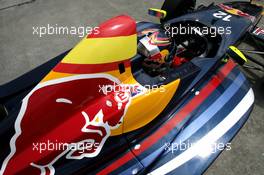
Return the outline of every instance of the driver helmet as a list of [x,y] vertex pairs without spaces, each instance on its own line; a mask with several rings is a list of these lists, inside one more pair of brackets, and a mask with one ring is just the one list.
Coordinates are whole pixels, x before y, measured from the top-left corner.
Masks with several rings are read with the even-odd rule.
[[142,30],[141,35],[143,34],[144,35],[139,41],[138,45],[138,49],[139,53],[146,57],[149,60],[155,62],[161,63],[165,63],[170,51],[171,41],[171,40],[165,33],[163,29],[147,29],[143,31]]

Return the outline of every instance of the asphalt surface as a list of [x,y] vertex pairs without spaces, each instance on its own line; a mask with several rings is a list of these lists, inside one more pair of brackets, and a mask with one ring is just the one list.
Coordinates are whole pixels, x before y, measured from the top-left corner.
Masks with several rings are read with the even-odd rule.
[[[157,20],[147,15],[147,9],[150,7],[160,8],[162,1],[160,0],[100,0],[43,0],[0,0],[0,84],[5,83],[30,70],[52,58],[64,51],[71,48],[76,45],[81,38],[76,35],[47,35],[40,37],[33,33],[33,27],[50,25],[67,26],[89,26],[94,27],[108,18],[122,14],[127,14],[132,16],[138,21],[152,21],[157,22]],[[231,175],[242,174],[259,175],[264,174],[264,95],[263,91],[264,87],[264,74],[258,71],[246,71],[255,91],[256,101],[255,107],[248,121],[236,137],[232,141],[232,149],[229,151],[224,151],[207,171],[205,175]],[[209,0],[199,0],[198,4],[202,3],[207,4],[211,3],[228,2],[217,0],[213,1]],[[250,48],[246,45],[242,45],[243,48]]]

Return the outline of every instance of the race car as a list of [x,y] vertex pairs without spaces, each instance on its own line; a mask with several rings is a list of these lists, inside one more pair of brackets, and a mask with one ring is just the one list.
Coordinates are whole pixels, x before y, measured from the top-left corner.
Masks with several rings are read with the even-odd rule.
[[161,9],[149,9],[149,14],[159,18],[161,23],[138,22],[128,15],[121,15],[110,19],[99,25],[99,32],[93,32],[82,39],[78,45],[54,58],[39,67],[0,87],[0,134],[1,138],[0,175],[18,175],[38,174],[43,175],[66,174],[149,174],[153,175],[168,174],[202,174],[224,149],[230,149],[230,142],[247,120],[254,105],[254,93],[241,68],[249,59],[264,68],[262,63],[240,51],[236,46],[247,37],[251,37],[257,48],[263,49],[264,30],[256,26],[263,15],[263,7],[253,2],[232,2],[195,8],[195,0],[179,0],[175,1],[165,0]]

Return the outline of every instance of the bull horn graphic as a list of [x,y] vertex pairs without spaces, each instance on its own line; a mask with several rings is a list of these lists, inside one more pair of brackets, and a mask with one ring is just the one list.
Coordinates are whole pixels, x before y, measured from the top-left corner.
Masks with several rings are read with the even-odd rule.
[[[23,99],[21,108],[15,123],[15,133],[10,142],[10,147],[11,151],[4,161],[1,168],[0,175],[11,175],[23,172],[25,174],[32,174],[51,175],[55,174],[56,168],[52,166],[63,156],[67,159],[74,159],[91,158],[97,156],[101,151],[107,139],[110,137],[112,129],[119,126],[125,115],[131,100],[129,92],[112,92],[106,95],[99,91],[99,87],[108,85],[121,84],[118,79],[108,74],[82,74],[48,81],[39,84]],[[46,149],[42,152],[36,151],[31,148],[32,143],[47,143],[48,141],[55,143],[62,143],[67,145],[61,149],[50,150]],[[66,133],[66,132],[70,128],[72,132]],[[85,146],[90,145],[89,149]],[[90,89],[87,91],[87,86]]]
[[31,163],[31,167],[32,166],[36,168],[40,169],[41,173],[40,175],[54,175],[55,174],[55,170],[53,166],[49,165],[50,166],[40,166],[33,163]]

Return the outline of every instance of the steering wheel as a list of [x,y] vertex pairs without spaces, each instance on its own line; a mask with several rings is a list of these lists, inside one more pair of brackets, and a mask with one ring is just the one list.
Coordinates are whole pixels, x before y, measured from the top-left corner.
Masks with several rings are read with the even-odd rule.
[[[207,56],[209,52],[211,47],[209,42],[206,36],[202,35],[202,36],[198,34],[194,34],[194,35],[189,36],[188,35],[184,41],[180,42],[180,46],[181,45],[184,47],[186,51],[185,50],[186,57],[192,58],[197,57],[205,57]],[[187,43],[189,44],[186,44]]]

